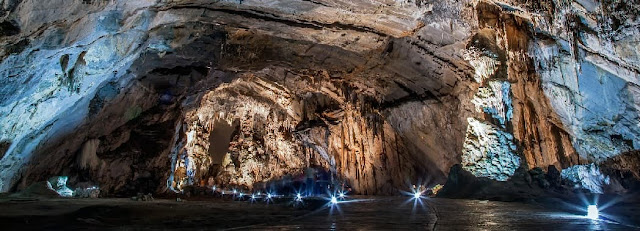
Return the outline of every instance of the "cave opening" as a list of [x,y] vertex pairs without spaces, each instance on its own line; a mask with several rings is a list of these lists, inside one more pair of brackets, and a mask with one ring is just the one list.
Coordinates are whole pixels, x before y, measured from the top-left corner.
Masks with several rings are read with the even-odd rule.
[[228,152],[230,143],[234,133],[236,133],[238,126],[234,126],[224,122],[220,121],[216,121],[213,126],[214,126],[214,130],[210,132],[209,137],[209,144],[210,142],[209,151],[209,155],[211,155],[212,160],[212,164],[217,165],[221,165],[223,161],[224,155]]

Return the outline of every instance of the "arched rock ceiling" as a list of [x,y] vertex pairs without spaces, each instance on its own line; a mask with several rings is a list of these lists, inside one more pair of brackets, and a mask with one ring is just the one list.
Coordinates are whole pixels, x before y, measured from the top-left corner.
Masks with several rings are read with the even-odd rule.
[[[499,180],[507,179],[517,167],[568,166],[596,161],[639,147],[640,131],[637,123],[639,59],[638,44],[637,7],[613,11],[625,3],[617,1],[541,1],[534,3],[527,1],[292,1],[171,1],[161,0],[121,1],[3,0],[0,78],[0,150],[4,154],[1,161],[0,188],[5,192],[54,175],[71,175],[71,183],[92,182],[115,194],[141,191],[164,191],[189,185],[234,184],[247,186],[301,172],[308,166],[322,166],[349,182],[359,193],[390,194],[415,182],[442,183],[450,166],[462,162],[467,170]],[[209,149],[215,142],[229,143],[229,155],[215,156]],[[216,128],[233,127],[233,133],[213,139]]]

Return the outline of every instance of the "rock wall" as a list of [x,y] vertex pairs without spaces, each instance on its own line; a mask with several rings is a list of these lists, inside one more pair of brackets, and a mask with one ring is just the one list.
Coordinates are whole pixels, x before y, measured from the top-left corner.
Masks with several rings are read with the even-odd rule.
[[638,75],[638,68],[632,63],[637,59],[632,57],[637,48],[629,47],[629,55],[619,51],[613,52],[605,47],[627,46],[638,40],[621,34],[638,34],[638,28],[631,26],[610,30],[611,26],[623,18],[629,23],[639,20],[634,7],[611,15],[603,12],[611,12],[611,8],[619,7],[626,4],[618,1],[598,2],[585,1],[567,2],[551,1],[527,4],[514,1],[505,3],[481,1],[476,4],[479,31],[471,40],[471,48],[480,50],[488,57],[493,57],[495,61],[484,61],[476,56],[469,61],[476,68],[476,76],[495,74],[494,78],[507,79],[511,84],[513,111],[513,118],[509,127],[517,141],[518,147],[529,167],[545,167],[552,165],[561,168],[593,162],[599,162],[634,148],[638,124],[629,124],[637,114],[635,110],[637,103],[631,99]]
[[66,1],[0,0],[0,191],[17,190],[52,176],[69,175],[69,185],[96,184],[107,194],[125,195],[143,191],[167,192],[191,185],[234,185],[247,186],[300,173],[309,166],[323,167],[362,194],[393,194],[414,184],[443,183],[451,166],[458,164],[475,175],[502,181],[509,179],[517,169],[554,166],[561,168],[605,161],[622,153],[640,148],[640,125],[638,121],[639,33],[637,4],[615,0],[545,1],[425,1],[397,0],[393,1],[285,0],[253,1],[146,0],[140,1]]
[[[478,11],[478,22],[481,32],[472,41],[472,47],[490,52],[500,64],[496,69],[494,77],[510,83],[510,88],[502,91],[511,90],[509,101],[513,108],[505,118],[510,119],[508,126],[517,142],[519,149],[530,168],[537,167],[545,168],[550,165],[555,165],[561,169],[579,163],[580,158],[575,151],[571,142],[571,138],[568,134],[554,109],[549,105],[549,101],[541,87],[541,78],[533,64],[533,58],[529,52],[531,41],[536,39],[538,29],[533,24],[530,14],[521,10],[508,5],[480,1],[476,7]],[[517,166],[512,166],[509,171],[513,172]]]

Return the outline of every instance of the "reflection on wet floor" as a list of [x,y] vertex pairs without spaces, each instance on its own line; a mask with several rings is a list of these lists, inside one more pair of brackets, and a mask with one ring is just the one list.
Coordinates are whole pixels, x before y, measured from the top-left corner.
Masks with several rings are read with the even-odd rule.
[[592,220],[583,215],[573,214],[561,211],[554,211],[543,206],[527,204],[471,200],[460,200],[424,198],[419,200],[396,198],[378,198],[351,203],[339,203],[339,213],[332,213],[332,208],[328,206],[309,215],[287,221],[259,225],[251,227],[251,229],[304,230],[314,229],[327,230],[630,230],[639,228],[632,225],[627,225],[604,219]]
[[[306,198],[301,202],[296,202],[295,197],[287,198],[276,198],[270,201],[236,201],[229,199],[203,199],[199,201],[191,200],[178,202],[174,200],[158,200],[151,202],[144,202],[110,198],[100,199],[45,199],[41,201],[22,201],[0,200],[0,222],[5,230],[73,230],[77,229],[108,230],[118,229],[147,230],[189,230],[198,229],[259,230],[638,230],[637,202],[619,203],[602,211],[599,219],[594,220],[562,203],[527,203],[453,199],[401,197],[348,197],[333,204],[330,198]],[[296,203],[303,203],[307,206],[292,207]]]

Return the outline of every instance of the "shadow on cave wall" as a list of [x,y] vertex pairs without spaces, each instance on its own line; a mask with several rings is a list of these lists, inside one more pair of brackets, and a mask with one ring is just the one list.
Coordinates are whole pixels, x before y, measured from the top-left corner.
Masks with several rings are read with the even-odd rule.
[[[279,38],[240,30],[230,31],[210,25],[193,23],[181,28],[167,28],[155,32],[159,38],[161,34],[176,35],[181,34],[173,30],[190,31],[201,31],[201,35],[177,50],[160,54],[147,52],[134,63],[130,71],[132,76],[140,76],[113,94],[115,87],[105,85],[90,102],[90,115],[85,124],[72,133],[53,138],[51,143],[34,156],[29,167],[25,170],[19,187],[24,187],[33,182],[40,181],[54,175],[70,175],[70,186],[84,182],[94,183],[101,187],[110,195],[127,196],[136,192],[166,192],[165,182],[172,170],[169,155],[178,144],[186,139],[181,117],[183,112],[198,107],[203,95],[221,84],[233,81],[237,76],[236,72],[260,70],[272,66],[300,70],[326,70],[332,81],[342,88],[339,92],[349,104],[357,105],[363,118],[380,117],[379,111],[391,109],[408,102],[431,100],[439,104],[439,97],[448,94],[451,87],[443,83],[432,73],[421,74],[423,66],[411,60],[422,57],[398,57],[398,49],[407,49],[411,41],[392,39],[396,45],[380,53],[362,55],[335,47]],[[409,185],[406,181],[436,181],[444,179],[445,173],[432,167],[435,163],[430,162],[428,158],[414,158],[423,154],[418,147],[399,151],[405,156],[403,165],[409,169],[398,169],[394,166],[389,166],[397,176],[388,179],[394,187]],[[226,141],[232,137],[233,127],[215,126],[213,134],[209,134],[210,149],[208,153],[215,158],[214,165],[222,161],[221,157],[229,147]],[[77,159],[84,155],[82,146],[90,138],[97,139],[101,142],[94,154],[100,165],[88,168],[79,165]],[[321,120],[301,120],[301,127],[328,126]],[[363,123],[375,130],[383,125],[385,117]],[[274,83],[286,84],[287,72],[282,76],[275,76]],[[388,194],[392,191],[378,191],[377,186],[368,186],[372,195],[380,192]],[[335,105],[324,108],[318,107],[316,113],[336,110]],[[377,72],[392,74],[376,78],[369,77]],[[373,94],[362,92],[367,90],[363,85],[375,89]],[[378,163],[360,163],[374,169]],[[348,180],[355,184],[363,179],[353,178]],[[416,82],[420,84],[409,85],[401,82]]]
[[[195,85],[208,76],[209,72],[207,66],[219,61],[221,45],[227,39],[224,30],[211,25],[204,25],[200,23],[191,23],[178,28],[164,28],[155,32],[147,42],[151,43],[168,39],[175,39],[183,31],[206,31],[199,37],[190,37],[190,44],[168,52],[157,53],[152,50],[142,54],[134,63],[121,82],[110,82],[99,88],[95,95],[88,104],[89,108],[77,108],[84,104],[79,104],[63,114],[75,113],[84,110],[89,112],[85,122],[73,131],[54,133],[31,158],[29,164],[23,168],[21,177],[15,184],[14,190],[24,188],[34,182],[41,181],[56,175],[70,175],[69,186],[86,181],[96,184],[109,193],[122,194],[140,190],[155,192],[162,183],[170,164],[166,155],[160,155],[171,147],[175,131],[175,126],[180,116],[180,104],[192,89],[210,88],[233,78],[232,75],[216,75],[208,85]],[[79,162],[84,143],[92,139],[98,139],[101,143],[94,154],[101,164],[90,169],[83,168]]]

